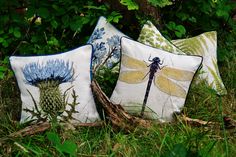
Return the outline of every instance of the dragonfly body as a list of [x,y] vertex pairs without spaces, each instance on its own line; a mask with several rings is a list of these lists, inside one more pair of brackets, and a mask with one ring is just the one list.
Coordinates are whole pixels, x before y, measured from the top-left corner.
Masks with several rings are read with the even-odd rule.
[[160,65],[164,64],[160,62],[160,58],[159,57],[155,57],[151,60],[149,59],[150,62],[153,62],[147,67],[150,67],[149,72],[149,76],[148,83],[146,89],[146,90],[143,102],[141,113],[141,117],[143,117],[145,108],[147,101],[151,86],[154,76],[157,71],[157,70],[161,70]]

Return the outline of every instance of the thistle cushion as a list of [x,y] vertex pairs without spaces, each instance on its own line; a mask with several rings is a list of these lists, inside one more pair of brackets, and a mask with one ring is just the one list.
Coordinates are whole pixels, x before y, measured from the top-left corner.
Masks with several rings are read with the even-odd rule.
[[208,86],[215,90],[219,95],[223,95],[227,93],[222,80],[220,76],[217,64],[217,36],[215,31],[207,32],[192,38],[185,39],[173,40],[171,42],[164,38],[154,25],[149,21],[143,26],[143,27],[139,36],[138,42],[139,41],[145,44],[171,52],[178,54],[197,55],[199,55],[203,57],[203,65],[199,73],[198,78],[201,80],[205,80]]
[[58,54],[45,56],[11,56],[10,59],[11,66],[16,77],[21,94],[22,105],[21,122],[24,122],[32,120],[37,120],[50,117],[55,117],[61,120],[77,122],[92,122],[99,119],[99,116],[96,109],[90,86],[91,81],[90,70],[90,66],[92,51],[92,45],[86,45],[70,51]]
[[113,67],[117,63],[119,62],[120,58],[120,38],[123,36],[127,36],[115,28],[112,24],[108,23],[105,17],[101,16],[99,19],[95,28],[87,43],[92,44],[94,49],[93,52],[93,59],[92,66],[95,67],[100,64],[103,63],[106,58],[110,55],[110,58],[106,61],[105,66],[109,68]]
[[170,121],[174,112],[179,112],[184,105],[187,93],[193,77],[195,73],[201,64],[203,57],[195,56],[177,55],[163,50],[154,48],[132,40],[125,37],[121,39],[121,49],[122,53],[120,71],[119,77],[115,88],[112,94],[111,99],[112,103],[121,104],[129,113],[138,115],[150,119],[158,119],[162,121]]

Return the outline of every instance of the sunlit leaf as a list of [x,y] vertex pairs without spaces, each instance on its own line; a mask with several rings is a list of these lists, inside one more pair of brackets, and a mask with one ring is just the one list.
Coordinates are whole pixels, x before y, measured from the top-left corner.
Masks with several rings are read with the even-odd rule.
[[13,33],[16,38],[20,38],[21,37],[21,33],[19,29],[20,28],[15,28]]
[[134,1],[132,0],[120,0],[120,3],[126,6],[127,6],[128,10],[138,10],[139,8],[138,4]]
[[51,141],[54,145],[59,144],[60,144],[60,139],[58,135],[59,134],[57,134],[53,132],[47,132],[46,134],[49,141]]
[[149,3],[156,7],[161,7],[161,8],[166,6],[171,5],[173,4],[171,0],[148,0]]

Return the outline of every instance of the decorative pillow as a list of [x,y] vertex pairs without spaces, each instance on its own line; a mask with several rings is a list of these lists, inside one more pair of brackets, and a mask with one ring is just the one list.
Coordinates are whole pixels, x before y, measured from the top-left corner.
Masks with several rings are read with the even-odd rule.
[[100,118],[97,112],[90,86],[91,81],[90,68],[92,49],[92,45],[87,45],[64,53],[45,56],[29,56],[25,57],[15,56],[10,57],[10,62],[16,77],[21,94],[22,105],[21,122],[25,122],[31,120],[37,120],[51,117],[58,118],[61,120],[77,122],[92,122]]
[[221,79],[218,68],[217,63],[217,58],[216,54],[217,50],[217,40],[216,33],[215,31],[209,32],[204,33],[198,36],[192,38],[176,40],[172,40],[171,42],[164,38],[154,25],[149,21],[143,27],[140,34],[138,41],[139,41],[145,44],[171,52],[178,54],[183,54],[183,51],[185,54],[192,55],[199,55],[203,57],[203,66],[200,71],[199,78],[202,80],[206,80],[208,85],[212,88],[218,93],[216,94],[223,95],[227,93],[227,92]]
[[110,56],[108,60],[106,61],[105,66],[109,68],[112,67],[118,63],[120,59],[120,38],[123,36],[127,36],[115,28],[112,24],[108,23],[105,17],[101,16],[99,19],[97,24],[90,38],[87,43],[92,44],[94,49],[93,56],[93,67],[102,63]]
[[119,78],[116,86],[112,94],[111,99],[112,103],[121,104],[129,113],[137,114],[143,117],[153,119],[159,119],[162,121],[170,121],[174,112],[179,112],[184,105],[187,93],[193,77],[196,71],[202,63],[202,57],[196,56],[177,55],[163,50],[154,48],[140,43],[127,38],[121,38],[121,48],[122,52]]
[[201,80],[206,80],[209,86],[215,90],[219,95],[223,95],[227,94],[227,91],[220,76],[220,75],[217,63],[217,32],[215,31],[210,31],[212,32],[207,32],[197,36],[190,38],[186,39],[172,40],[173,43],[187,54],[191,54],[204,56],[203,57],[203,66],[201,69],[200,75],[199,76]]
[[154,25],[149,21],[147,21],[145,25],[143,27],[141,31],[139,36],[138,41],[147,45],[157,48],[170,52],[177,54],[186,54],[183,52],[171,43],[164,37],[162,35]]

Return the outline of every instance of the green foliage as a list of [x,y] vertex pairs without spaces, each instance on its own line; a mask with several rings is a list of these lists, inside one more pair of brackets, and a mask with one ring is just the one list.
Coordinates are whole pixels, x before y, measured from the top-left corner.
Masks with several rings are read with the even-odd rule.
[[180,38],[185,35],[186,31],[185,27],[182,25],[176,25],[176,23],[172,21],[170,21],[166,26],[168,29],[175,33],[176,36]]
[[233,11],[236,7],[236,3],[232,1],[224,0],[219,0],[217,1],[213,0],[209,0],[201,1],[197,0],[185,1],[181,0],[179,1],[175,1],[173,5],[164,7],[160,10],[162,19],[163,27],[162,33],[170,39],[187,37],[198,35],[204,32],[209,31],[213,31],[213,30],[217,31],[218,37],[218,59],[221,63],[227,60],[227,58],[231,58],[236,55],[233,50],[236,46],[235,42],[236,28],[236,21],[233,20],[232,16]]
[[166,6],[171,5],[173,4],[171,0],[148,0],[148,2],[152,5],[156,7],[161,7],[161,8]]
[[118,12],[115,11],[111,12],[111,14],[107,17],[107,21],[110,22],[118,23],[119,21],[122,17],[122,15]]
[[0,80],[1,80],[5,77],[7,77],[8,78],[13,76],[13,74],[9,67],[9,57],[5,57],[2,61],[0,59]]
[[[69,0],[61,1],[51,1],[43,0],[39,2],[38,0],[34,0],[28,1],[29,0],[19,1],[15,0],[10,2],[6,1],[1,1],[0,10],[1,8],[0,24],[0,50],[3,55],[20,54],[49,54],[66,50],[71,49],[79,44],[85,43],[86,40],[90,34],[82,31],[84,29],[95,24],[98,17],[105,14],[109,15],[108,9],[105,4],[99,5],[93,1],[84,1],[80,0],[78,1]],[[116,21],[120,17],[115,17],[114,21]],[[87,38],[83,37],[87,35]]]
[[174,150],[172,150],[163,156],[166,157],[177,157],[175,156],[182,157],[186,157],[187,153],[187,150],[183,144],[176,144],[173,149]]
[[[112,126],[108,124],[104,126],[96,127],[78,127],[74,130],[69,130],[65,125],[61,126],[57,122],[51,123],[52,128],[45,133],[40,133],[28,136],[20,137],[9,137],[8,135],[24,128],[28,124],[21,124],[11,119],[3,109],[12,110],[15,116],[18,112],[14,110],[21,105],[19,94],[20,95],[13,83],[11,83],[12,79],[8,80],[0,81],[0,145],[1,143],[0,155],[5,156],[92,156],[164,156],[185,156],[201,156],[205,157],[218,156],[229,156],[233,156],[236,152],[235,128],[231,130],[227,129],[223,129],[222,117],[223,112],[232,115],[234,119],[236,118],[234,114],[236,112],[235,99],[235,88],[229,89],[229,94],[223,98],[221,103],[221,99],[202,84],[196,86],[192,86],[183,112],[189,117],[212,122],[218,122],[219,124],[213,125],[199,126],[191,125],[179,121],[163,124],[155,124],[151,127],[143,130],[137,129],[133,132],[128,134],[121,131],[113,130]],[[236,69],[234,62],[230,62],[224,67],[230,70],[226,72],[234,76]],[[225,77],[225,83],[234,82],[232,77]]]
[[214,1],[210,0],[202,1],[196,0],[192,0],[190,1],[177,1],[172,5],[168,7],[163,8],[162,13],[164,15],[169,15],[162,19],[166,22],[167,22],[174,19],[176,22],[179,21],[178,23],[182,22],[182,25],[187,26],[189,26],[187,28],[188,35],[194,34],[193,35],[197,34],[201,31],[217,30],[218,31],[222,30],[222,26],[226,26],[230,28],[228,29],[235,29],[235,23],[230,16],[232,11],[236,6],[236,4],[227,0]]
[[100,85],[102,89],[106,94],[108,97],[111,96],[112,92],[114,89],[117,81],[118,75],[119,75],[117,71],[119,70],[115,70],[112,68],[108,68],[104,66],[105,67],[101,67],[98,71],[95,76],[95,78],[98,82]]
[[[153,20],[157,17],[141,12],[142,5],[133,0],[122,1],[124,5],[129,9],[120,11],[119,8],[111,8],[113,1],[101,1],[87,0],[89,1],[80,0],[76,1],[72,0],[15,0],[5,1],[1,0],[0,5],[0,77],[3,78],[0,83],[0,156],[165,156],[234,156],[236,152],[235,149],[235,134],[224,128],[222,118],[224,113],[232,115],[234,119],[236,110],[235,103],[235,85],[236,68],[235,63],[236,59],[235,54],[236,44],[235,40],[236,32],[236,27],[235,23],[231,17],[235,4],[227,0],[193,0],[189,1],[185,0],[177,0],[173,1],[165,0],[147,0],[150,5],[160,8],[160,20]],[[218,33],[218,61],[220,61],[220,71],[228,91],[228,95],[219,102],[219,98],[201,83],[197,86],[192,86],[183,112],[190,117],[199,119],[219,122],[220,126],[215,125],[215,128],[205,127],[196,127],[180,122],[174,122],[170,124],[159,124],[147,130],[138,130],[129,134],[112,130],[112,126],[108,125],[100,128],[85,127],[81,127],[74,131],[65,131],[64,127],[46,133],[46,139],[44,134],[39,134],[30,136],[14,138],[7,136],[27,126],[14,121],[10,118],[15,115],[15,119],[19,119],[20,107],[20,94],[17,88],[16,81],[12,79],[12,74],[9,69],[9,65],[8,56],[13,55],[50,54],[67,50],[82,44],[85,44],[95,25],[100,15],[106,16],[110,22],[114,22],[117,27],[127,34],[132,36],[137,36],[144,20],[149,19],[155,22],[159,27],[161,32],[172,39],[192,36],[197,35],[206,31],[216,30]],[[109,69],[100,69],[96,78],[108,96],[112,93],[118,74]],[[174,3],[169,6],[170,2]],[[27,7],[27,11],[23,9]]]
[[126,6],[127,6],[128,10],[138,10],[139,8],[138,4],[133,0],[120,0],[120,3]]
[[5,72],[8,70],[7,67],[4,66],[0,66],[0,79],[3,79]]
[[[109,22],[116,23],[116,26],[123,29],[127,35],[137,38],[141,26],[145,21],[144,19],[152,20],[160,26],[160,31],[166,36],[170,38],[179,38],[196,35],[206,31],[216,30],[220,36],[223,47],[219,47],[219,51],[218,55],[220,61],[224,61],[228,58],[234,55],[227,50],[235,49],[235,43],[236,25],[232,18],[232,11],[236,6],[236,4],[227,0],[209,0],[203,1],[195,0],[187,1],[179,0],[175,1],[167,0],[147,0],[148,4],[158,8],[160,12],[159,17],[148,13],[154,10],[147,10],[151,7],[142,8],[146,6],[141,4],[134,0],[121,0],[116,2],[127,7],[126,11],[120,9],[117,5],[113,6],[114,1],[102,1],[87,0],[89,1],[80,0],[76,1],[72,0],[58,0],[54,1],[42,0],[12,0],[10,1],[1,1],[0,4],[0,56],[2,60],[8,56],[13,55],[54,54],[53,53],[65,51],[86,43],[93,30],[99,16],[106,16]],[[1,78],[5,75],[7,67],[1,64],[0,76]]]
[[70,155],[71,156],[75,156],[76,151],[77,149],[77,145],[73,142],[70,140],[66,140],[62,143],[61,144],[61,140],[58,134],[54,132],[47,132],[46,134],[48,139],[57,150],[58,151],[61,153],[66,153]]

